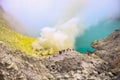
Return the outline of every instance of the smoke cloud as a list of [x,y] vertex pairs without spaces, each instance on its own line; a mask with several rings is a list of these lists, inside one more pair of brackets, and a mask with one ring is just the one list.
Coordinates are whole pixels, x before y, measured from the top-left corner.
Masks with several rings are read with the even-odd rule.
[[81,34],[84,32],[84,28],[82,25],[81,28],[78,24],[78,22],[76,18],[74,18],[70,20],[65,23],[60,25],[56,25],[55,27],[44,27],[41,31],[41,37],[38,38],[36,42],[33,43],[33,47],[36,49],[47,48],[53,48],[57,50],[60,50],[70,48],[74,48],[75,39],[78,34],[80,35]]

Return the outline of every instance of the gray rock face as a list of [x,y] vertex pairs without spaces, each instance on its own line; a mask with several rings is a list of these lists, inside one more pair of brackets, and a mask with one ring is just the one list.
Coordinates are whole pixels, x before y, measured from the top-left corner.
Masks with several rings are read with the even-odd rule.
[[54,80],[54,77],[50,74],[49,69],[48,71],[46,67],[45,69],[45,66],[41,64],[41,62],[37,59],[33,57],[31,57],[24,55],[24,53],[19,50],[13,51],[9,49],[2,43],[0,43],[0,80],[51,80],[49,79]]
[[40,59],[33,57],[24,55],[26,54],[20,51],[21,50],[16,50],[14,51],[10,49],[2,42],[0,42],[0,80],[120,80],[120,30],[118,30],[116,31],[106,38],[98,41],[93,42],[92,46],[96,49],[95,52],[91,53],[89,52],[86,54],[81,54],[77,52],[74,50],[69,49],[61,51],[57,53],[46,58],[40,58]]
[[68,51],[70,52],[66,51],[68,52],[64,52],[61,54],[57,54],[53,56],[48,59],[43,60],[43,62],[42,62],[50,71],[56,78],[56,80],[101,80],[105,79],[106,80],[110,80],[113,76],[111,72],[109,72],[109,68],[108,63],[101,59],[97,56],[93,54],[93,55],[84,54],[80,54],[75,51]]
[[109,63],[110,66],[111,64],[111,72],[118,76],[119,78],[118,80],[120,80],[120,34],[120,30],[116,30],[116,31],[111,34],[111,35],[104,39],[97,41],[93,42],[92,46],[97,49],[96,50],[94,53],[94,54],[98,56],[102,59]]

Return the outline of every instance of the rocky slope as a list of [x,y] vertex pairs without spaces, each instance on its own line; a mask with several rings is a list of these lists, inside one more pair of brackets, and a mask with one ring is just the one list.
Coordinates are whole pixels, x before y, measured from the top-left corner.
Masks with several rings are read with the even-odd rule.
[[96,50],[93,53],[89,52],[86,54],[81,54],[71,49],[67,49],[59,52],[51,56],[45,58],[39,57],[41,58],[37,58],[30,56],[24,54],[26,53],[19,51],[21,50],[16,50],[14,51],[7,47],[4,43],[5,42],[0,42],[0,80],[119,80],[120,78],[120,30],[116,30],[116,31],[111,34],[111,35],[104,39],[93,42],[92,45]]
[[42,64],[41,63],[37,58],[31,57],[27,55],[19,50],[17,50],[13,51],[8,48],[4,45],[5,44],[1,42],[0,45],[0,80],[45,80],[49,79],[53,80],[54,79],[52,75],[50,74],[49,70],[46,69],[48,68],[44,68],[46,67]]
[[102,59],[109,63],[109,64],[111,67],[111,69],[110,69],[113,74],[118,76],[118,80],[120,79],[120,30],[116,30],[116,31],[111,34],[111,35],[104,39],[97,41],[93,42],[92,46],[97,49],[96,50],[94,53],[94,54],[98,56]]

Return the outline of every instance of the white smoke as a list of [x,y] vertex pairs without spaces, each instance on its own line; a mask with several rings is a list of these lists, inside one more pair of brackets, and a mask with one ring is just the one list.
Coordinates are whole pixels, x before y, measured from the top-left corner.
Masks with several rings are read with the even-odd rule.
[[78,26],[78,22],[76,18],[74,18],[70,20],[65,23],[60,25],[56,25],[55,27],[44,27],[41,31],[41,37],[38,38],[36,42],[33,43],[33,47],[36,49],[47,48],[53,48],[57,50],[60,50],[70,48],[74,48],[75,39],[78,34],[80,35],[81,34],[84,32],[84,29],[82,25],[81,28],[79,24]]

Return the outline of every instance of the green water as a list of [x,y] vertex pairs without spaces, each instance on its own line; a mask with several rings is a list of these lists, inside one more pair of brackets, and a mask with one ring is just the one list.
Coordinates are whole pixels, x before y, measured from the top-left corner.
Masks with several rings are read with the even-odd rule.
[[98,24],[94,26],[92,26],[88,29],[86,30],[82,36],[78,36],[76,39],[75,47],[77,51],[84,53],[88,51],[94,51],[94,49],[90,46],[93,41],[101,39],[107,36],[113,32],[114,30],[119,29],[120,29],[120,21],[114,20],[107,21],[109,20],[105,21],[103,21]]

